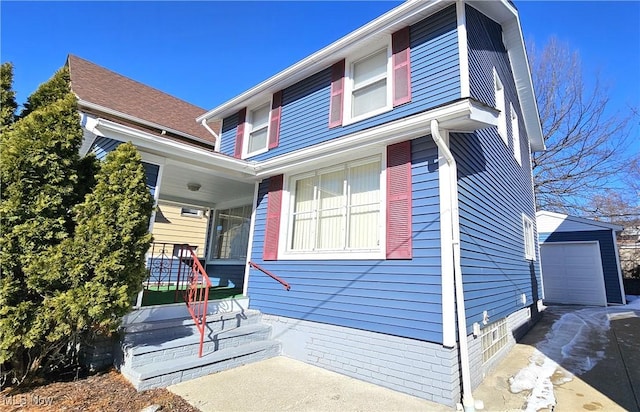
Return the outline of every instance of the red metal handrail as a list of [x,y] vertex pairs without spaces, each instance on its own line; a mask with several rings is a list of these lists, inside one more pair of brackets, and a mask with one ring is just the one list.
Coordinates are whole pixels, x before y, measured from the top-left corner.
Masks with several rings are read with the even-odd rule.
[[181,258],[185,257],[182,252],[188,250],[189,256],[191,260],[190,269],[188,276],[188,280],[189,284],[185,293],[185,303],[190,314],[195,323],[200,335],[199,357],[202,357],[203,345],[206,326],[206,320],[209,289],[212,285],[210,280],[205,270],[201,264],[194,250],[188,245],[180,245],[180,254]]
[[249,265],[254,268],[260,271],[269,276],[283,285],[283,286],[288,292],[291,288],[291,287],[288,282],[285,281],[276,275],[272,273],[258,265],[253,262],[249,261]]

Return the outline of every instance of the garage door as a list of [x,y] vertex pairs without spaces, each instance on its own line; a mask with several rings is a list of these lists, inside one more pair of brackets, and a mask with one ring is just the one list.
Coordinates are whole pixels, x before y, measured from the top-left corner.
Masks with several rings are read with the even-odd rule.
[[589,242],[585,243],[546,243],[541,245],[541,260],[545,301],[555,303],[606,306],[606,296],[599,247],[598,242]]

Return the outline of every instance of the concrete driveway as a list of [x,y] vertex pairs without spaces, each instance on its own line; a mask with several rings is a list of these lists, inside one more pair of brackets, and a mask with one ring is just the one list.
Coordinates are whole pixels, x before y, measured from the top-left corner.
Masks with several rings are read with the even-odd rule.
[[[640,305],[601,308],[566,306],[551,306],[546,309],[542,319],[485,379],[481,386],[474,391],[474,398],[484,400],[485,410],[499,411],[537,410],[530,406],[544,404],[541,399],[545,398],[544,381],[549,382],[550,395],[555,402],[554,411],[640,411]],[[514,379],[523,376],[533,382],[539,388],[514,393]]]

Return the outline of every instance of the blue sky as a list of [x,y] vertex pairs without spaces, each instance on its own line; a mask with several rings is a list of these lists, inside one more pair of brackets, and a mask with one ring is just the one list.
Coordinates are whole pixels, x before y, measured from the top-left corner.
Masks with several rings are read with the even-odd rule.
[[[1,1],[0,59],[15,63],[15,87],[19,103],[64,64],[66,55],[72,53],[207,109],[213,108],[391,9],[399,3],[386,1],[332,2],[289,1],[280,2],[25,2]],[[550,36],[556,36],[581,54],[588,75],[599,71],[611,88],[613,108],[640,107],[640,2],[516,1],[526,38],[542,46]]]

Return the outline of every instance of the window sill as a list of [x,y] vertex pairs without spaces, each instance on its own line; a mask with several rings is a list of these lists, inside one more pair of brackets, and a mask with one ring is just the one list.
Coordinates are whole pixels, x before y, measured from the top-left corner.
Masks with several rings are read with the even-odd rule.
[[353,118],[344,115],[342,126],[345,126],[359,122],[390,111],[394,108],[391,106],[386,106],[379,109],[373,111]]
[[265,148],[251,153],[243,153],[242,157],[240,157],[244,160],[261,154],[268,152],[269,148]]
[[278,260],[322,260],[326,261],[331,260],[385,260],[386,258],[385,254],[381,251],[375,250],[377,251],[342,251],[320,252],[284,252],[278,255]]

